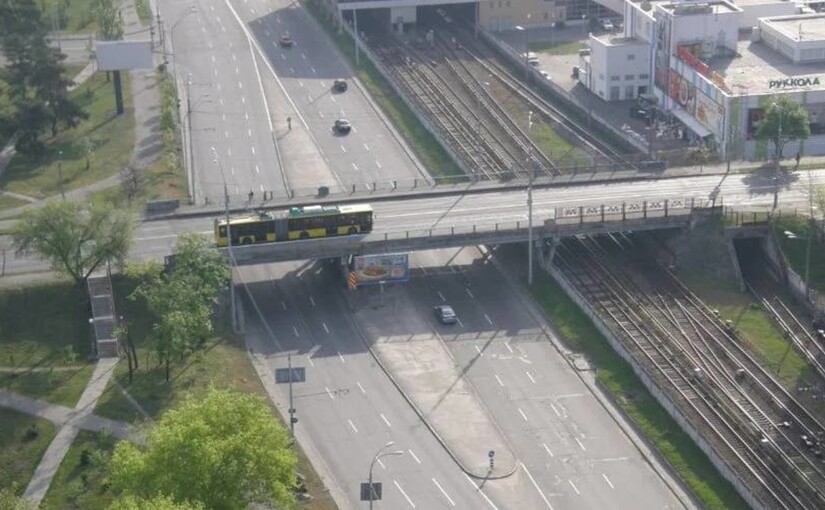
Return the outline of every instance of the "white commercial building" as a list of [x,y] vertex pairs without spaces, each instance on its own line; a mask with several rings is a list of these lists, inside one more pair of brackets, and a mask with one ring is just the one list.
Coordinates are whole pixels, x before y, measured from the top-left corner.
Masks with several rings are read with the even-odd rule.
[[825,155],[825,14],[803,13],[792,2],[771,0],[653,2],[625,0],[625,26],[621,37],[589,36],[590,51],[580,57],[579,81],[592,92],[607,101],[630,99],[642,93],[655,93],[662,110],[669,112],[692,132],[692,136],[703,139],[721,152],[736,157],[760,158],[770,155],[767,141],[754,139],[756,127],[768,105],[780,95],[788,95],[808,110],[812,134],[809,140],[787,146],[785,154]]

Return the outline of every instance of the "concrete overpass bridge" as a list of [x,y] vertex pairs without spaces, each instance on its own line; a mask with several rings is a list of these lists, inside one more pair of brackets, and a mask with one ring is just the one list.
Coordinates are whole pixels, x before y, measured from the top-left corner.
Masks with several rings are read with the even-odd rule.
[[[491,244],[526,242],[529,237],[527,220],[492,222],[481,219],[477,222],[435,226],[426,228],[410,226],[399,229],[391,228],[362,235],[232,247],[232,257],[236,265],[251,265],[286,261],[341,257],[348,255],[365,255]],[[580,235],[590,235],[621,232],[679,228],[687,226],[699,215],[707,215],[715,210],[713,206],[699,203],[692,199],[676,198],[675,199],[645,200],[607,204],[581,205],[554,208],[551,215],[534,215],[534,238],[538,246],[543,240]],[[223,253],[229,257],[228,249],[222,249]]]

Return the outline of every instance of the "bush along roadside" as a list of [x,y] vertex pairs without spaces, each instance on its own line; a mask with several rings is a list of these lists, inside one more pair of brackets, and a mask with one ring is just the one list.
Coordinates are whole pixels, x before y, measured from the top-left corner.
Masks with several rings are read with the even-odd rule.
[[180,121],[179,108],[175,85],[173,77],[167,71],[159,71],[158,76],[159,89],[161,94],[161,116],[160,121],[163,143],[163,156],[167,172],[177,174],[183,172],[181,160]]
[[561,337],[571,349],[586,356],[595,367],[597,383],[606,391],[624,414],[656,450],[704,508],[717,510],[730,509],[748,509],[747,505],[728,481],[724,479],[705,454],[656,400],[633,371],[632,367],[615,352],[587,315],[576,305],[550,275],[540,272],[535,285],[530,288],[531,294],[547,315]]

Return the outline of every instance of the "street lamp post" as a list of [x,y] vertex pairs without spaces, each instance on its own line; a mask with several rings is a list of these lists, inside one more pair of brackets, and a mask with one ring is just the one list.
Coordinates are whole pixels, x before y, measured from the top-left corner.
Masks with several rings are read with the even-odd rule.
[[782,134],[782,108],[775,102],[771,105],[778,110],[779,120],[777,133],[777,137],[775,141],[776,161],[774,180],[774,188],[773,211],[776,211],[778,204],[779,178],[781,169],[781,160],[780,141]]
[[[527,154],[528,186],[527,204],[528,208],[528,285],[533,285],[533,232],[532,209],[532,188],[534,176],[534,169],[528,144]],[[528,111],[528,138],[531,138],[533,111]]]
[[403,455],[404,452],[400,450],[389,452],[383,452],[388,448],[392,447],[394,444],[393,440],[389,442],[379,449],[374,456],[370,465],[368,478],[369,496],[369,509],[373,510],[373,502],[376,496],[373,490],[373,470],[375,463],[385,456],[392,456]]
[[[515,29],[524,33],[524,44],[525,48],[524,52],[524,56],[525,76],[524,75],[525,84],[528,82],[529,78],[529,31],[527,26],[516,25]],[[528,13],[527,19],[529,20],[530,16]]]
[[[230,283],[229,287],[231,320],[233,331],[238,333],[238,327],[236,313],[236,300],[232,272],[234,265],[234,260],[232,252],[232,243],[229,206],[229,198],[228,189],[223,169],[214,146],[210,148],[213,155],[213,161],[218,165],[223,183],[225,208],[226,230],[227,243],[230,266]],[[291,369],[290,376],[291,378]]]

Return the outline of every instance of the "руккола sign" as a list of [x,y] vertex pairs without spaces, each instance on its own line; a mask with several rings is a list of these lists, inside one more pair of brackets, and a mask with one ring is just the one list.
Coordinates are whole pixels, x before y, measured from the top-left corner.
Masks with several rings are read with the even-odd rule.
[[782,88],[791,88],[815,86],[820,85],[820,78],[815,76],[816,77],[792,77],[781,79],[775,79],[769,80],[769,89]]

